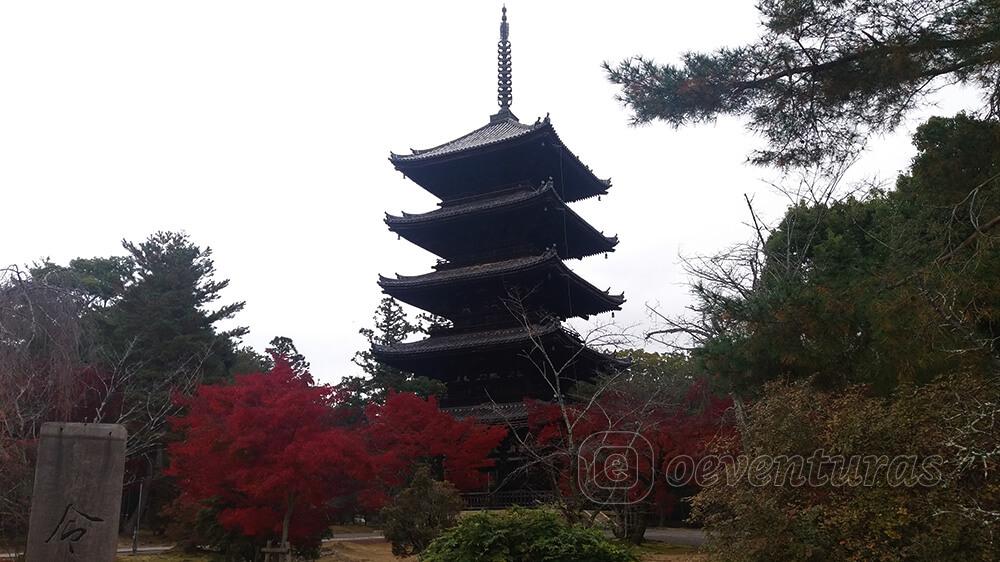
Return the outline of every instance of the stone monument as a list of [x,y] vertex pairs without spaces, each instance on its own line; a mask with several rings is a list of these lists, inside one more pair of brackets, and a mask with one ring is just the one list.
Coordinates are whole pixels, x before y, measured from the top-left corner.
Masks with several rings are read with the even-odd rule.
[[126,433],[124,426],[114,424],[45,423],[42,427],[38,451],[29,524],[29,531],[26,558],[28,562],[114,562],[116,555],[124,468]]

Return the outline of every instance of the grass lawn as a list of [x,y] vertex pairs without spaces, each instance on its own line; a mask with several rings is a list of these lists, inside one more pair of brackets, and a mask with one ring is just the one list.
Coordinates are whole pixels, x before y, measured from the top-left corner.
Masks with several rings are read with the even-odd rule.
[[[377,541],[326,543],[320,562],[417,562],[417,557],[398,558],[392,555],[390,546],[387,542]],[[660,543],[647,543],[638,549],[642,562],[706,562],[708,558],[691,548]],[[218,558],[207,555],[187,555],[180,553],[168,553],[157,555],[140,555],[136,556],[120,555],[117,561],[124,562],[217,562]]]
[[641,560],[644,562],[707,562],[708,558],[706,555],[698,553],[697,549],[691,547],[667,544],[656,542],[647,542],[637,549]]
[[[319,561],[324,562],[416,562],[416,557],[398,558],[392,555],[390,546],[387,542],[375,541],[329,543],[323,547],[323,554]],[[206,554],[189,555],[181,553],[167,553],[134,556],[128,555],[119,555],[117,559],[120,562],[218,562],[221,558]]]
[[382,541],[366,541],[364,542],[346,542],[324,545],[323,554],[319,561],[326,562],[390,562],[394,561],[407,562],[417,562],[417,557],[398,558],[392,555],[390,543]]
[[116,560],[120,562],[216,562],[220,558],[207,555],[189,555],[181,553],[166,553],[162,554],[140,554],[135,556],[122,554],[117,555]]

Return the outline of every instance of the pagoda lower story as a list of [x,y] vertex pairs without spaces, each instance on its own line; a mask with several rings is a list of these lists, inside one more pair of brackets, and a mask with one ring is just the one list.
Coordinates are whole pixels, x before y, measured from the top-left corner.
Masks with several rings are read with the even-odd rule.
[[[557,387],[566,393],[578,380],[590,380],[614,360],[586,346],[575,334],[563,328],[559,322],[553,321],[546,324],[520,325],[492,330],[462,333],[451,330],[416,342],[375,349],[379,360],[406,371],[443,381],[447,386],[447,394],[440,399],[444,408],[473,407],[487,415],[494,405],[520,403],[526,398],[551,401]],[[555,377],[560,379],[556,387]]]
[[[379,284],[386,294],[447,320],[447,325],[420,341],[373,347],[373,354],[381,362],[411,373],[445,382],[447,390],[440,403],[456,415],[523,428],[526,420],[525,399],[551,401],[557,392],[568,393],[576,382],[592,380],[623,365],[615,358],[590,347],[562,323],[569,318],[584,318],[619,310],[625,298],[594,286],[571,270],[564,261],[612,252],[619,241],[598,231],[568,207],[571,202],[607,194],[611,181],[599,179],[562,143],[548,118],[522,124],[510,110],[510,47],[505,13],[501,25],[499,88],[500,111],[483,127],[437,147],[389,157],[394,167],[440,200],[438,208],[424,213],[385,216],[389,230],[440,257],[432,272],[414,276],[380,277]],[[511,439],[499,453],[494,484],[521,461]],[[531,483],[521,480],[503,493],[516,494]]]

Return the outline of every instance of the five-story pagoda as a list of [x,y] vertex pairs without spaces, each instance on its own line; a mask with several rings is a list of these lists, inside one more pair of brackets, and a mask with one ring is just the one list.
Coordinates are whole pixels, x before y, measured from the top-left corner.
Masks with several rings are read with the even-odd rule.
[[442,201],[432,212],[385,217],[390,230],[441,258],[432,272],[414,276],[380,277],[379,282],[385,294],[448,320],[449,326],[420,341],[373,347],[375,358],[394,367],[445,382],[447,390],[440,403],[460,417],[472,415],[487,420],[523,420],[523,398],[553,399],[552,377],[557,375],[564,390],[577,380],[588,380],[618,363],[609,356],[586,346],[579,336],[562,326],[564,320],[618,310],[625,298],[599,289],[571,271],[563,261],[614,251],[618,238],[605,236],[575,213],[566,203],[606,194],[611,182],[599,178],[561,143],[548,117],[527,125],[511,112],[511,56],[505,7],[500,28],[498,98],[500,109],[485,126],[439,146],[402,155],[392,154],[389,159],[395,168]]

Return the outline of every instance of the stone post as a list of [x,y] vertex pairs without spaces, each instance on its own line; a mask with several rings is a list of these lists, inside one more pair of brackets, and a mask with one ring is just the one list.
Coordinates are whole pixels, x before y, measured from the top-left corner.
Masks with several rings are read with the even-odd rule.
[[123,426],[115,424],[45,423],[42,427],[38,450],[31,509],[26,557],[27,562],[114,562],[116,555],[127,432]]

